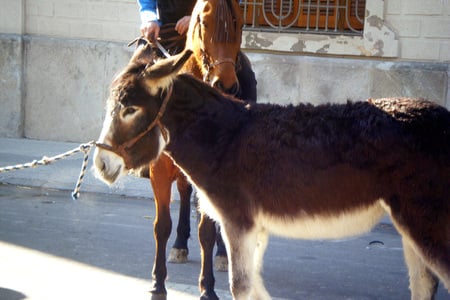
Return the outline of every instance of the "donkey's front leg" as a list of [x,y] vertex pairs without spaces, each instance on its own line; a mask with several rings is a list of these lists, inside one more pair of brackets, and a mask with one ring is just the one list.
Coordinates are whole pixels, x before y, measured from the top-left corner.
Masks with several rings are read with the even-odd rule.
[[268,244],[269,236],[267,231],[263,229],[257,230],[257,242],[255,250],[253,256],[253,281],[251,299],[271,299],[270,295],[265,288],[264,285],[263,279],[261,275],[261,271],[263,267],[263,261],[264,253]]
[[254,227],[246,228],[237,224],[232,225],[226,222],[223,226],[223,237],[227,247],[229,263],[229,279],[231,291],[234,299],[248,299],[255,296],[259,299],[270,299],[269,295],[265,289],[260,276],[259,272],[262,265],[262,259],[265,248],[267,244],[267,234],[261,234],[262,231]]

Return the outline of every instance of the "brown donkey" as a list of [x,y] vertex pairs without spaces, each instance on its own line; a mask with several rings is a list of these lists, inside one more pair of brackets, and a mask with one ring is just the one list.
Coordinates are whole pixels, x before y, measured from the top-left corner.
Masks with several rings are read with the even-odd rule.
[[142,166],[155,159],[163,152],[172,158],[201,193],[200,208],[221,224],[229,258],[231,292],[235,299],[270,299],[259,273],[269,234],[308,239],[339,238],[359,234],[371,229],[385,213],[389,214],[402,237],[405,258],[409,272],[412,299],[431,299],[435,293],[439,279],[450,289],[450,114],[446,109],[428,101],[400,98],[380,99],[342,104],[283,106],[267,104],[246,104],[221,93],[189,75],[177,73],[191,53],[187,51],[180,55],[151,66],[141,65],[129,65],[113,83],[106,118],[94,159],[99,174],[108,182],[113,182],[128,169]]

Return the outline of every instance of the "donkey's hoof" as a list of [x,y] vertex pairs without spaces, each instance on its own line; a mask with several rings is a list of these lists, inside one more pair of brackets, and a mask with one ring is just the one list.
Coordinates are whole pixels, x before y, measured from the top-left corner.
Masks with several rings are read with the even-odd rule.
[[170,251],[168,258],[168,262],[173,263],[187,263],[188,259],[188,250],[186,249],[182,249],[172,248]]
[[227,272],[228,270],[228,261],[227,256],[217,256],[215,257],[214,266],[215,270],[221,272]]

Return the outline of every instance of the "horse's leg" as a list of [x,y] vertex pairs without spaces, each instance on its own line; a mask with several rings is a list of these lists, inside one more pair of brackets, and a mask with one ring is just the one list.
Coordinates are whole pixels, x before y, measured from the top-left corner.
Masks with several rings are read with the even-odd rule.
[[198,228],[198,234],[201,250],[201,259],[202,265],[200,274],[199,279],[199,286],[201,294],[201,299],[206,300],[206,299],[211,300],[219,299],[214,290],[215,279],[213,272],[213,251],[216,235],[216,230],[214,221],[202,212],[200,222]]
[[167,294],[165,286],[165,281],[167,276],[166,259],[166,245],[171,232],[172,224],[170,213],[170,198],[172,179],[164,161],[163,156],[161,158],[150,166],[150,178],[154,194],[156,210],[156,215],[154,223],[154,235],[156,246],[156,251],[152,274],[152,287],[151,291],[152,295],[152,299],[165,299]]
[[228,270],[228,261],[227,254],[224,242],[221,233],[220,225],[217,224],[217,235],[216,239],[217,245],[217,249],[214,262],[214,266],[215,270],[223,272],[227,272]]
[[[185,176],[180,172],[177,178],[177,187],[180,194],[180,210],[178,223],[177,230],[177,234],[176,239],[169,254],[168,261],[174,263],[186,263],[188,259],[188,240],[190,236],[190,200],[192,192],[192,187]],[[173,167],[176,168],[175,164]]]

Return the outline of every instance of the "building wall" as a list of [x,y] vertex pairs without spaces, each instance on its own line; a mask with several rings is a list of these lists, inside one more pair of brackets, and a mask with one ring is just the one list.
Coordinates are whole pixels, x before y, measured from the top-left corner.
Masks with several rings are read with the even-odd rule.
[[398,34],[401,47],[399,55],[401,59],[410,60],[450,62],[450,0],[390,0],[386,2],[386,13],[385,17],[386,21]]
[[[0,0],[0,68],[2,75],[0,82],[0,98],[3,108],[0,112],[0,136],[83,142],[97,138],[102,125],[103,109],[112,77],[127,63],[133,49],[126,48],[126,43],[138,35],[139,19],[136,0]],[[361,51],[361,55],[335,55],[311,51],[297,52],[289,51],[283,52],[252,46],[247,48],[244,40],[242,46],[252,62],[258,81],[258,101],[282,103],[314,102],[344,102],[348,99],[360,100],[372,97],[407,96],[428,98],[450,108],[449,88],[450,60],[450,12],[448,0],[368,0],[381,5],[382,11],[375,14],[383,21],[382,29],[394,33],[397,48],[396,57],[373,56],[370,51]],[[279,34],[275,38],[279,42],[288,40],[285,35]],[[378,24],[372,24],[375,35]],[[269,41],[273,37],[261,36]],[[371,35],[363,37],[369,40]]]
[[[139,17],[136,0],[0,0],[1,9],[0,16],[0,33],[10,33],[36,35],[78,39],[88,39],[106,41],[126,42],[138,35]],[[400,52],[397,57],[402,59],[446,62],[450,62],[450,0],[368,0],[367,2],[380,2],[384,8],[384,21],[393,31],[400,42]]]

